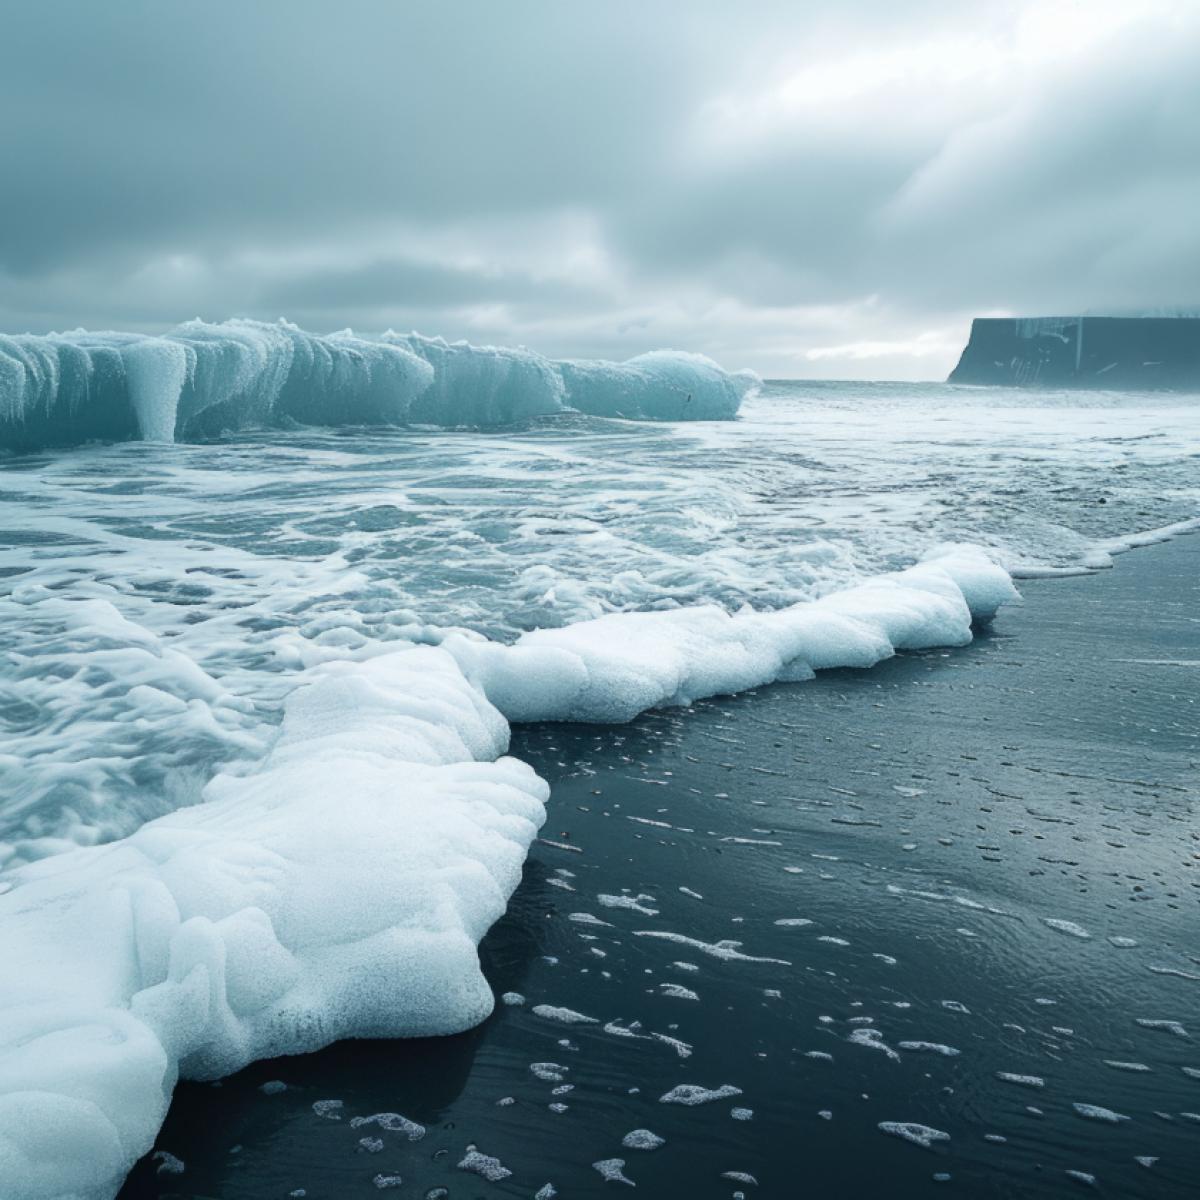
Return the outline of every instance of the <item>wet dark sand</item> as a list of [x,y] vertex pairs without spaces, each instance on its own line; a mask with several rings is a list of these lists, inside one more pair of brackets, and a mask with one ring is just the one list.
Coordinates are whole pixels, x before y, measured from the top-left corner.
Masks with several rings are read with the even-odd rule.
[[[533,1196],[549,1181],[564,1198],[618,1191],[591,1164],[616,1158],[644,1196],[1062,1196],[1194,1197],[1200,1180],[1200,537],[1128,554],[1102,576],[1026,583],[1027,606],[1008,610],[967,649],[905,656],[866,672],[843,672],[644,718],[627,727],[544,726],[517,730],[513,746],[554,784],[546,838],[573,849],[538,844],[509,911],[482,946],[495,991],[521,993],[479,1029],[447,1040],[343,1043],[317,1055],[258,1064],[219,1085],[181,1085],[157,1145],[185,1163],[181,1174],[142,1162],[121,1197],[331,1198],[373,1195],[398,1174],[397,1196]],[[679,1083],[739,1087],[741,1094],[690,1108],[658,1100]],[[470,1142],[513,1172],[499,1183],[456,1169]],[[741,953],[785,962],[734,960],[648,932],[742,942]],[[949,1135],[924,1148],[879,1129],[886,1122],[916,1122]],[[428,1127],[421,1140],[352,1118],[395,1111]],[[600,1023],[571,1025],[534,1013],[534,1005],[563,1006]],[[622,1136],[641,1127],[667,1139],[654,1151],[622,1147]],[[601,902],[600,895],[630,898],[653,914]]]

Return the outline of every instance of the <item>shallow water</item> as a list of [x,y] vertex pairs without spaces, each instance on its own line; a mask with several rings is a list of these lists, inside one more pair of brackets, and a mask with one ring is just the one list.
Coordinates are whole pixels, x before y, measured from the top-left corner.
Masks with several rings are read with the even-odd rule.
[[[1004,566],[1070,566],[1094,559],[1098,541],[1196,516],[1200,425],[1196,397],[1024,393],[943,385],[772,384],[734,421],[677,426],[565,416],[498,433],[401,430],[277,433],[211,445],[124,445],[8,460],[0,472],[0,648],[16,664],[0,695],[0,712],[15,739],[0,811],[0,843],[20,844],[19,857],[38,856],[65,844],[124,835],[148,816],[193,799],[218,762],[258,757],[285,697],[312,663],[385,641],[436,641],[457,626],[509,641],[524,629],[565,624],[608,612],[714,601],[728,607],[776,608],[906,564],[940,541],[971,540],[992,548]],[[187,686],[160,670],[154,686],[192,705],[197,718],[183,733],[142,710],[117,678],[80,678],[73,655],[82,648],[44,596],[108,599],[132,625],[115,643],[153,640],[210,677]],[[73,691],[45,683],[74,675]],[[115,743],[121,763],[105,762]]]
[[[623,1174],[652,1195],[886,1195],[1061,1196],[1095,1185],[1106,1195],[1190,1197],[1200,1173],[1200,954],[1194,937],[1200,900],[1196,785],[1199,629],[1195,619],[1200,538],[1126,557],[1111,576],[1032,584],[1026,609],[1006,612],[968,649],[905,656],[867,672],[837,672],[680,712],[648,714],[625,728],[541,725],[518,731],[513,750],[553,782],[551,816],[508,912],[481,947],[496,994],[519,993],[479,1030],[436,1042],[344,1044],[310,1057],[261,1063],[218,1086],[182,1085],[158,1145],[187,1164],[178,1177],[141,1166],[123,1196],[374,1195],[377,1177],[402,1176],[402,1195],[529,1196],[549,1181],[564,1195],[593,1195],[606,1186],[592,1164],[624,1159]],[[741,1091],[694,1107],[662,1102],[661,1096],[683,1083]],[[470,1143],[513,1173],[492,1184],[458,1168]],[[354,1120],[394,1111],[427,1127],[421,1139]],[[642,1128],[666,1140],[653,1151],[622,1146],[622,1138]],[[910,1123],[928,1148],[885,1130]],[[758,1187],[723,1174],[752,1174]]]

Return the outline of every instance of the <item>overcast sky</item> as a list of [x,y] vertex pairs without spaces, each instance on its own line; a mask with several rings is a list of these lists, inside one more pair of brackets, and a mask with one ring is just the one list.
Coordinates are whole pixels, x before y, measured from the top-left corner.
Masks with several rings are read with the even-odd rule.
[[950,370],[974,314],[1200,307],[1200,0],[952,0],[726,0],[478,0],[204,0],[5,0],[0,28],[0,329],[161,328],[190,317],[285,316],[311,330],[399,328],[531,347],[556,356],[625,357],[656,346],[689,349],[778,376],[936,378]]

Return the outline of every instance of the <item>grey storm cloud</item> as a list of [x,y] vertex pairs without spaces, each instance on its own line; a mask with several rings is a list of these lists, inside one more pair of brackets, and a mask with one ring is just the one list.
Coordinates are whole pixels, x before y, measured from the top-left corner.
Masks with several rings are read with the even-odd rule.
[[415,326],[427,332],[530,345],[550,353],[624,357],[658,345],[690,349],[773,374],[937,376],[947,369],[972,313],[1196,307],[1200,297],[1200,5],[1184,1],[1032,0],[783,3],[506,1],[270,0],[192,4],[145,0],[15,0],[5,6],[0,84],[0,328],[161,327],[189,317],[286,316],[312,328]]

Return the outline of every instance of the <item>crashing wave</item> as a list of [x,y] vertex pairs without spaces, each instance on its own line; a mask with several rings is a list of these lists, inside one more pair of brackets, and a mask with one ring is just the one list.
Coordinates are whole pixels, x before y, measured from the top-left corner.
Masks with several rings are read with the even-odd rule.
[[729,373],[703,356],[664,351],[642,355],[625,363],[555,361],[525,349],[489,347],[389,332],[378,338],[362,338],[348,331],[318,336],[283,321],[273,324],[239,319],[211,325],[197,319],[159,336],[78,331],[45,335],[0,336],[0,447],[19,450],[102,441],[187,442],[252,427],[300,423],[324,426],[419,423],[446,427],[506,425],[571,409],[590,414],[664,420],[732,419],[744,397],[761,382],[751,371]]
[[430,1035],[459,1031],[485,1018],[493,1003],[475,948],[519,881],[524,857],[545,815],[548,786],[525,764],[506,756],[509,720],[562,719],[622,721],[651,706],[680,704],[837,666],[870,666],[898,650],[967,643],[973,625],[1016,596],[1009,577],[976,549],[949,548],[905,571],[781,611],[727,613],[711,607],[613,614],[562,629],[531,632],[511,646],[454,634],[438,646],[415,646],[326,662],[286,698],[280,733],[256,770],[220,773],[203,790],[201,802],[157,818],[121,840],[60,853],[9,871],[0,882],[5,968],[0,974],[0,1194],[7,1200],[109,1200],[134,1162],[151,1148],[177,1078],[216,1079],[258,1058],[317,1049],[339,1038]]

